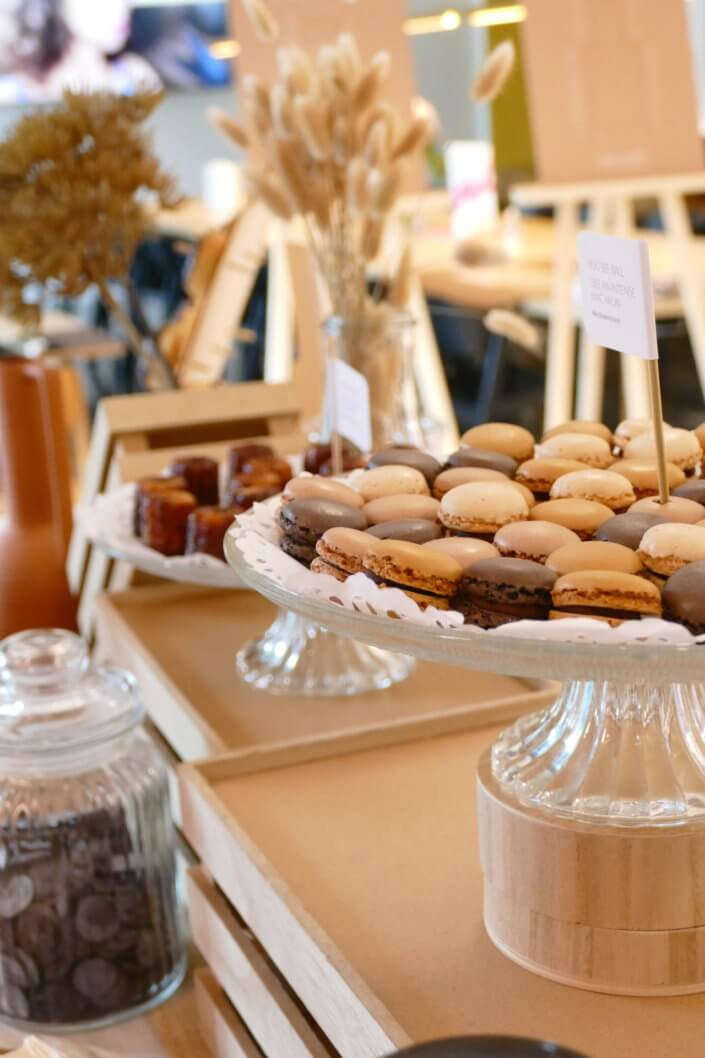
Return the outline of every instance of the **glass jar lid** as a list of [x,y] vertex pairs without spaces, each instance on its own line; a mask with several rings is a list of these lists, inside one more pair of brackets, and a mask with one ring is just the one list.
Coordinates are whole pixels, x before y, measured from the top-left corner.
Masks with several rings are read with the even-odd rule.
[[0,641],[0,755],[12,758],[46,756],[107,743],[140,723],[143,711],[134,677],[120,670],[91,665],[86,645],[80,637],[65,630],[49,629],[21,632]]

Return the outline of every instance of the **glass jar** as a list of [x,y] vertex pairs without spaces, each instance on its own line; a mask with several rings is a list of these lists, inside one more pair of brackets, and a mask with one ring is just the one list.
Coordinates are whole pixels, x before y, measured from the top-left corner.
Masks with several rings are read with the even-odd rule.
[[184,977],[185,957],[177,908],[174,843],[165,767],[141,727],[143,712],[133,677],[119,670],[91,666],[85,644],[78,636],[59,630],[21,632],[0,642],[0,1016],[22,1029],[73,1031],[107,1024],[151,1006],[174,991]]

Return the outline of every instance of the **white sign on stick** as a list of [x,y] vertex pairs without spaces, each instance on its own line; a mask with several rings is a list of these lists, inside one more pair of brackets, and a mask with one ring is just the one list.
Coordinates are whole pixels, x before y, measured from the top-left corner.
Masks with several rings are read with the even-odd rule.
[[647,242],[640,239],[630,239],[585,232],[578,236],[578,253],[584,326],[589,336],[597,345],[649,360],[658,360],[658,354],[653,291]]
[[363,451],[370,451],[372,444],[369,385],[365,377],[344,361],[333,358],[328,365],[326,379],[326,407],[325,424],[327,436],[336,433],[350,441]]

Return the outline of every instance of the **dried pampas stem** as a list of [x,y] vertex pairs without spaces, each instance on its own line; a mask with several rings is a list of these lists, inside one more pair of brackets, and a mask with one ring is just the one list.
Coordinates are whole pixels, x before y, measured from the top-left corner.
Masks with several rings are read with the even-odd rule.
[[385,170],[375,168],[370,171],[368,179],[368,187],[370,207],[372,215],[381,218],[390,210],[400,190],[402,172],[401,167],[397,165]]
[[247,149],[250,144],[249,138],[244,128],[227,114],[219,108],[212,107],[207,109],[207,119],[210,125],[219,132],[227,139],[243,149]]
[[331,147],[325,109],[322,103],[314,97],[296,97],[292,106],[297,129],[311,157],[317,161],[324,161],[329,157]]
[[356,40],[353,34],[349,33],[342,33],[337,40],[337,46],[338,52],[347,67],[350,84],[357,83],[362,73],[362,62]]
[[358,114],[368,108],[374,100],[382,84],[388,76],[391,66],[391,59],[389,53],[384,50],[376,54],[371,61],[370,66],[360,79],[354,93],[353,102],[354,108]]
[[277,49],[276,55],[279,72],[289,91],[293,95],[310,95],[313,89],[315,80],[313,67],[306,53],[297,46],[288,46]]
[[278,83],[272,86],[270,93],[270,105],[272,125],[276,135],[283,139],[289,140],[294,138],[295,132],[295,125],[292,100],[284,86]]
[[369,170],[365,161],[361,156],[355,156],[348,167],[346,175],[346,191],[348,204],[354,216],[360,217],[365,211],[368,203],[368,190]]
[[472,83],[471,88],[471,98],[477,102],[490,102],[497,98],[505,86],[514,68],[516,57],[516,50],[512,41],[506,40],[496,46],[487,57],[482,67]]
[[509,310],[493,309],[484,317],[484,324],[487,330],[494,334],[504,337],[530,351],[535,353],[539,351],[541,343],[541,338],[539,330],[525,318]]
[[392,158],[396,160],[407,156],[419,149],[426,147],[432,136],[431,122],[425,117],[414,117],[410,122],[401,139],[396,143],[392,152]]
[[389,303],[399,310],[406,308],[409,304],[411,292],[412,258],[411,248],[408,240],[402,254],[397,271],[390,284],[389,297]]
[[292,211],[285,193],[274,180],[263,175],[248,171],[246,175],[246,179],[252,194],[258,196],[278,218],[289,221],[292,217]]
[[279,33],[278,23],[263,0],[242,0],[243,7],[258,37],[263,40],[268,41],[276,39]]
[[369,218],[366,222],[364,228],[362,242],[362,250],[366,261],[370,261],[376,258],[380,253],[384,231],[384,226],[382,221],[376,218]]
[[364,156],[371,167],[381,167],[386,165],[389,153],[389,147],[388,126],[384,120],[379,119],[374,122],[367,135],[364,147]]

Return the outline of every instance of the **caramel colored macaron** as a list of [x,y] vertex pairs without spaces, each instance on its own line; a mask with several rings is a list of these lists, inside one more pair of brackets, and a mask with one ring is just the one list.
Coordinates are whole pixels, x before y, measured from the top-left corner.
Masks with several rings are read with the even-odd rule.
[[500,481],[505,483],[509,480],[506,475],[498,470],[482,467],[454,467],[442,471],[435,480],[433,486],[433,496],[440,500],[451,489],[461,485],[481,481]]
[[317,559],[312,562],[311,568],[313,572],[327,572],[341,580],[345,579],[350,575],[363,571],[363,559],[376,545],[376,540],[365,532],[336,526],[326,531],[316,544]]
[[451,531],[471,534],[494,535],[502,526],[515,521],[525,520],[529,513],[529,505],[519,490],[510,482],[477,482],[459,486],[449,491],[443,498],[439,515],[441,523]]
[[594,501],[579,499],[557,499],[537,504],[530,512],[531,519],[554,522],[572,530],[583,540],[591,540],[595,533],[604,522],[613,517],[613,511],[604,504]]
[[390,540],[381,542],[363,558],[364,569],[374,581],[384,587],[398,587],[423,607],[432,605],[438,608],[448,609],[461,575],[461,566],[450,556],[432,551],[426,547],[406,542]]
[[570,420],[552,428],[544,433],[542,440],[543,441],[562,433],[568,433],[585,434],[600,437],[611,445],[613,441],[612,433],[606,425],[598,421],[582,420]]
[[620,544],[592,540],[561,547],[547,557],[546,564],[560,576],[583,570],[610,570],[638,575],[642,570],[642,563],[636,552]]
[[366,504],[363,510],[371,526],[382,522],[414,518],[424,519],[433,521],[437,518],[440,507],[439,501],[429,496],[398,494],[380,497]]
[[[615,448],[624,449],[629,442],[642,434],[651,432],[653,428],[653,423],[652,419],[631,418],[620,421],[614,432],[614,438]],[[670,428],[670,424],[664,423],[664,428]]]
[[645,513],[655,515],[666,521],[693,524],[705,519],[705,506],[692,500],[676,496],[672,496],[666,504],[661,504],[657,497],[641,499],[630,507],[629,513]]
[[643,536],[638,553],[644,565],[652,572],[662,576],[669,576],[692,562],[705,560],[705,526],[689,524],[665,523],[651,528]]
[[641,616],[661,616],[661,597],[659,589],[646,578],[632,574],[611,570],[580,570],[560,577],[553,586],[552,594],[555,616],[595,616],[605,618],[614,623]]
[[323,499],[359,508],[363,507],[364,501],[358,492],[343,483],[320,476],[314,475],[303,475],[291,479],[284,488],[282,498],[285,502],[302,499]]
[[447,537],[425,543],[424,547],[448,556],[457,561],[463,572],[476,562],[482,559],[499,557],[499,550],[488,541],[469,537]]
[[529,520],[506,525],[495,534],[494,545],[502,556],[544,563],[549,555],[561,547],[572,544],[579,545],[581,540],[576,533],[562,525],[547,521]]
[[602,438],[588,434],[566,432],[557,434],[543,441],[536,446],[535,454],[536,458],[558,458],[575,460],[593,468],[606,469],[613,461],[613,457],[610,444]]
[[573,471],[558,478],[553,484],[550,494],[551,499],[584,499],[598,502],[617,512],[626,510],[636,499],[631,483],[619,474],[608,470],[587,469],[585,470]]
[[[701,462],[703,451],[697,436],[694,432],[679,428],[664,428],[664,444],[666,460],[683,470],[686,474],[693,471]],[[653,430],[640,434],[629,441],[624,450],[625,459],[656,459],[656,447]]]
[[[612,464],[610,470],[621,475],[629,480],[634,491],[636,499],[640,499],[655,495],[659,492],[658,469],[655,461],[644,459],[621,459]],[[676,490],[685,480],[685,472],[671,463],[666,463],[669,489]],[[705,485],[703,485],[703,494],[705,497]]]
[[551,458],[536,458],[525,462],[518,467],[516,474],[516,481],[526,486],[537,496],[548,496],[553,483],[560,477],[571,472],[586,469],[586,464],[573,459]]
[[407,495],[421,495],[428,496],[430,492],[425,476],[418,470],[414,468],[400,465],[386,465],[372,469],[363,471],[356,480],[354,486],[366,503],[386,496],[402,494]]
[[492,422],[476,426],[467,431],[461,438],[461,446],[467,446],[505,454],[518,462],[522,462],[532,457],[534,450],[534,439],[532,434],[524,428],[514,424],[499,422]]

